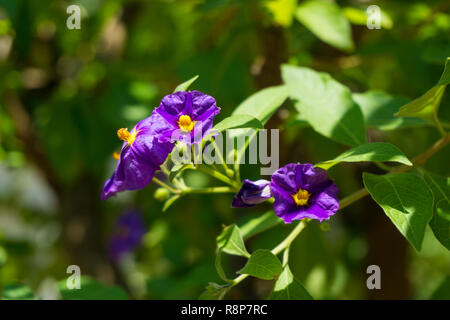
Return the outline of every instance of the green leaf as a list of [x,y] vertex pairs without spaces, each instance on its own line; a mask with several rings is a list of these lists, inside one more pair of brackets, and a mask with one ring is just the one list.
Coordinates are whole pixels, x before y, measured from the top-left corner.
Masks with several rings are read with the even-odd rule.
[[353,49],[354,45],[352,40],[351,27],[349,22],[339,6],[335,2],[324,0],[308,0],[300,3],[298,7],[295,15],[298,21],[304,25],[315,35],[320,39],[330,45],[340,49],[348,51]]
[[394,115],[398,110],[402,106],[408,102],[408,99],[400,97],[394,97],[382,91],[369,91],[362,93],[353,93],[352,96],[354,100],[358,103],[361,109],[367,126],[373,128],[384,130],[392,130],[409,127],[429,125],[430,123],[422,119],[406,117],[395,117]]
[[226,253],[233,255],[243,256],[248,258],[250,255],[245,247],[244,241],[242,237],[240,229],[237,225],[233,224],[225,228],[220,235],[216,239],[218,249]]
[[128,295],[121,287],[117,286],[108,286],[102,283],[95,279],[85,276],[81,277],[80,289],[68,289],[66,285],[66,280],[59,281],[59,288],[61,295],[64,300],[124,300],[128,299]]
[[[231,115],[251,115],[256,118],[264,125],[288,97],[288,91],[285,85],[275,86],[266,88],[255,93],[242,102],[234,111]],[[246,129],[234,129],[230,135],[233,138],[237,138],[241,136],[248,136],[248,139],[242,148],[238,150],[237,163],[245,155],[245,151],[251,141],[256,135],[255,131],[250,132]]]
[[254,218],[248,220],[241,224],[239,228],[240,228],[242,236],[245,239],[249,238],[254,235],[264,231],[276,225],[280,224],[283,220],[276,216],[272,209],[267,212]]
[[333,166],[341,162],[364,162],[368,161],[381,162],[385,161],[396,162],[411,166],[413,165],[408,159],[398,148],[393,145],[388,143],[377,142],[362,145],[349,150],[343,153],[337,157],[332,160],[325,161],[318,164],[316,166],[327,170]]
[[177,163],[171,168],[168,179],[171,182],[181,173],[185,170],[190,169],[194,169],[194,165],[191,163],[187,164]]
[[269,0],[264,3],[265,7],[272,13],[274,21],[281,25],[285,27],[289,27],[292,23],[293,17],[296,10],[297,0]]
[[283,271],[280,275],[276,282],[272,293],[270,297],[271,300],[313,300],[312,296],[308,293],[306,289],[295,279],[288,265],[287,264]]
[[269,250],[263,249],[257,249],[251,256],[244,267],[236,273],[243,274],[247,274],[258,278],[267,280],[271,280],[278,276],[282,271],[282,267],[281,263],[277,257]]
[[221,300],[229,290],[231,286],[227,285],[218,285],[220,284],[210,282],[203,293],[200,295],[199,300]]
[[444,177],[426,172],[424,175],[425,180],[432,192],[434,197],[433,216],[429,224],[435,236],[439,241],[443,245],[450,251],[450,177]]
[[196,76],[192,78],[187,81],[182,83],[175,88],[174,92],[183,91],[187,91],[191,84],[197,80],[199,76],[200,75],[196,75]]
[[297,100],[295,106],[301,114],[303,119],[309,122],[314,129],[321,134],[337,141],[351,146],[355,146],[366,143],[366,137],[364,120],[363,115],[357,103],[353,101],[351,93],[349,89],[333,79],[329,74],[317,72],[308,68],[282,65],[282,77],[288,88],[291,97]]
[[213,127],[217,130],[219,131],[223,131],[227,129],[248,128],[252,128],[263,129],[264,127],[260,121],[254,117],[247,114],[241,114],[237,115],[233,115],[224,119]]
[[403,173],[380,175],[365,173],[363,175],[364,185],[372,197],[382,208],[387,215],[397,228],[414,247],[418,251],[420,251],[424,236],[425,228],[432,216],[433,202],[433,196],[424,180],[416,175],[409,173]]
[[236,107],[232,115],[240,115],[242,114],[251,115],[258,119],[262,124],[265,124],[279,107],[281,106],[288,96],[288,89],[283,85],[266,88],[255,93],[249,97]]
[[4,300],[35,300],[37,299],[31,289],[27,286],[23,284],[12,284],[5,286],[2,291],[1,299]]
[[437,84],[430,89],[420,97],[405,105],[401,107],[399,111],[394,115],[401,117],[414,117],[421,118],[427,120],[434,121],[441,101],[447,85],[450,83],[450,57],[447,57],[443,74]]

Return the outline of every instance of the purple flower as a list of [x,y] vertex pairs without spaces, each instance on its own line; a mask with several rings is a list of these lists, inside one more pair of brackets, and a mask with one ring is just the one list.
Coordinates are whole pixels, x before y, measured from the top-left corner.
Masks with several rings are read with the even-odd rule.
[[261,180],[253,181],[245,179],[242,187],[238,193],[234,198],[232,203],[232,207],[251,207],[257,204],[261,203],[265,201],[271,197],[270,185],[270,181],[262,179]]
[[151,182],[154,175],[155,171],[159,170],[161,165],[166,159],[173,147],[173,144],[169,142],[160,142],[155,132],[161,126],[159,115],[154,112],[151,116],[137,123],[136,127],[130,132],[126,129],[122,128],[117,131],[118,137],[124,141],[115,171],[110,179],[105,182],[100,199],[105,200],[120,191],[141,189]]
[[270,187],[275,201],[273,207],[277,216],[283,219],[286,223],[290,223],[294,220],[299,220],[305,218],[316,219],[320,221],[324,220],[328,220],[330,216],[335,214],[339,207],[339,202],[337,198],[338,188],[328,177],[327,173],[324,169],[316,168],[311,164],[295,164],[291,163],[279,169],[272,175]]
[[250,207],[265,201],[272,196],[275,200],[273,206],[276,215],[281,218],[287,223],[305,218],[316,219],[320,221],[324,220],[328,220],[330,216],[335,214],[339,207],[339,202],[337,198],[338,189],[336,185],[329,179],[326,171],[320,168],[316,168],[311,164],[297,164],[291,163],[279,169],[272,175],[270,184],[265,180],[252,181],[248,180],[244,180],[242,187],[233,200],[232,207]]
[[210,96],[197,91],[183,92],[185,91],[179,91],[164,97],[161,102],[159,107],[155,111],[159,117],[158,126],[155,130],[160,141],[169,141],[182,140],[189,144],[200,141],[209,131],[212,127],[214,117],[220,112],[220,108],[217,107],[215,99]]
[[108,251],[111,258],[115,261],[120,260],[123,256],[125,254],[132,251],[140,245],[142,238],[147,231],[143,220],[140,214],[137,211],[131,210],[123,213],[118,219],[114,230],[109,240]]

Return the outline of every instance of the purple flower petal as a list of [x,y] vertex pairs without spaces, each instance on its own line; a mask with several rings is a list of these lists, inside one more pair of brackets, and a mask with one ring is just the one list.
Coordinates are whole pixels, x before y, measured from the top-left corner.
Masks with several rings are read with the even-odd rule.
[[255,181],[244,179],[242,188],[239,191],[234,198],[232,203],[232,207],[251,207],[260,203],[264,202],[272,196],[270,190],[269,181],[263,179]]
[[[336,213],[339,207],[339,203],[337,197],[338,190],[336,185],[329,179],[326,171],[320,168],[316,168],[311,164],[288,164],[275,172],[272,176],[270,187],[273,195],[275,199],[274,204],[274,210],[277,216],[284,219],[285,223],[290,223],[294,220],[299,220],[305,218],[316,219],[320,221],[327,219]],[[306,204],[297,204],[293,197],[301,190],[308,191],[308,196]]]

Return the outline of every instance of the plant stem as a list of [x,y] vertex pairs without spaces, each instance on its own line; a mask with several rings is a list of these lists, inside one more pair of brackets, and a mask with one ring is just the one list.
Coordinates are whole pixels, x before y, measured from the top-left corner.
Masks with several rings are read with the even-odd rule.
[[306,227],[307,223],[305,220],[301,220],[297,225],[285,239],[277,246],[271,251],[274,255],[276,255],[291,245],[292,242],[303,230]]
[[225,174],[227,174],[227,172],[229,169],[227,165],[225,160],[224,159],[221,151],[217,145],[214,139],[212,139],[211,142],[218,156],[225,171]]
[[339,203],[339,210],[343,209],[344,208],[369,194],[368,193],[368,191],[364,188],[361,189],[340,200]]
[[223,186],[225,187],[213,187],[197,189],[192,189],[188,188],[182,191],[184,192],[181,193],[234,193],[235,191],[235,189],[229,187]]
[[152,181],[163,187],[167,189],[171,192],[175,194],[179,194],[180,192],[179,190],[175,189],[158,179],[159,178],[153,177]]
[[444,137],[448,134],[447,133],[445,130],[442,126],[438,118],[436,110],[434,110],[433,115],[433,119],[439,132],[440,132],[443,137]]
[[228,184],[237,190],[239,190],[239,185],[226,176],[221,173],[217,171],[212,170],[206,167],[203,167],[199,166],[198,169],[202,171],[219,180]]

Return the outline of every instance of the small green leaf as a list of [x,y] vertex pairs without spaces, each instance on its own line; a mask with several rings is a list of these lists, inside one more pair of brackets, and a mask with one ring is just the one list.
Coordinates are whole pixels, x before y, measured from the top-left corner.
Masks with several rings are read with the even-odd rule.
[[280,224],[283,220],[276,216],[272,209],[269,211],[256,217],[250,219],[241,224],[240,227],[241,233],[244,239],[249,238],[254,235],[264,231],[276,225]]
[[2,291],[1,299],[4,300],[35,300],[37,299],[31,289],[27,286],[23,284],[12,284],[5,286]]
[[171,168],[168,179],[171,182],[180,174],[185,170],[190,169],[194,169],[194,165],[191,163],[187,164],[177,163]]
[[364,162],[368,161],[381,162],[387,161],[400,163],[411,166],[412,164],[408,159],[398,148],[391,144],[387,143],[378,142],[376,143],[371,143],[362,145],[349,150],[343,153],[337,157],[332,160],[325,161],[318,164],[316,166],[327,170],[333,166],[341,162]]
[[229,290],[231,286],[227,285],[220,285],[216,283],[210,282],[203,293],[200,295],[199,300],[221,300]]
[[306,289],[295,279],[288,265],[287,264],[283,271],[280,275],[276,282],[272,293],[270,297],[271,300],[313,300],[312,296],[308,293]]
[[128,295],[121,287],[117,286],[108,286],[102,283],[95,279],[85,276],[81,277],[80,289],[68,289],[66,285],[66,280],[59,281],[59,288],[61,295],[64,300],[124,300],[128,299]]
[[327,137],[351,146],[355,146],[366,143],[366,137],[364,120],[363,115],[358,105],[353,99],[349,89],[333,79],[329,74],[317,72],[308,68],[282,65],[282,77],[285,83],[288,87],[290,96],[298,101],[295,106],[302,116],[302,118],[310,123],[314,130]]
[[250,255],[245,247],[244,241],[242,237],[241,232],[238,226],[233,224],[225,228],[220,235],[216,239],[217,244],[217,248],[221,250],[226,253],[233,255],[243,256],[248,258]]
[[430,125],[431,123],[422,119],[407,117],[395,117],[394,115],[400,107],[408,103],[408,99],[400,97],[394,97],[382,91],[369,91],[362,93],[353,93],[352,96],[354,100],[358,103],[361,109],[367,126],[381,130],[393,130],[403,128]]
[[421,96],[409,103],[401,107],[399,111],[394,115],[401,117],[415,117],[420,118],[431,121],[434,121],[441,101],[447,85],[450,83],[450,57],[448,57],[446,61],[444,71],[438,83]]
[[426,226],[432,217],[433,201],[433,196],[424,180],[416,175],[409,173],[403,173],[379,175],[364,173],[363,178],[364,184],[372,197],[380,206],[397,228],[414,247],[418,251],[420,251],[424,236]]
[[348,51],[354,48],[352,37],[350,24],[339,6],[334,1],[318,0],[308,0],[300,3],[298,7],[295,15],[298,21],[304,25],[315,35],[320,39],[330,45],[340,49]]
[[264,127],[260,121],[254,117],[247,114],[241,114],[237,115],[233,115],[224,119],[220,122],[214,126],[214,129],[219,131],[223,131],[227,129],[248,128],[252,128],[263,129]]
[[196,75],[196,76],[192,78],[187,81],[182,83],[175,88],[174,92],[183,91],[187,91],[191,84],[197,80],[199,76],[200,75]]
[[450,251],[450,177],[444,177],[426,172],[424,176],[426,182],[430,188],[434,196],[434,205],[433,216],[429,224],[435,236],[439,241],[443,245]]
[[258,278],[267,280],[271,280],[278,276],[282,271],[282,267],[281,263],[277,257],[269,250],[263,249],[258,249],[251,255],[248,261],[244,267],[236,273],[243,274],[247,274]]

